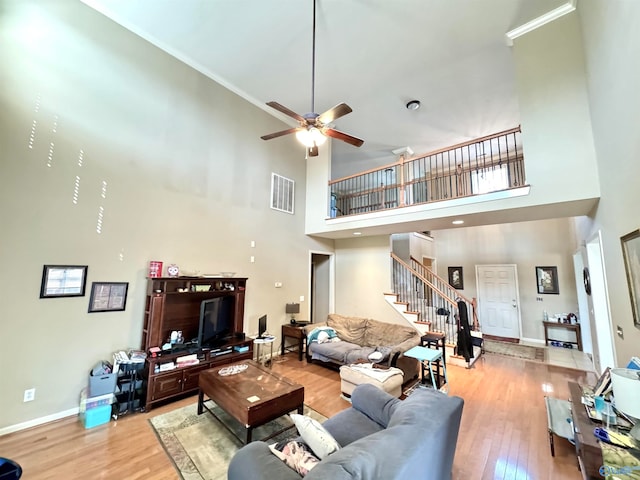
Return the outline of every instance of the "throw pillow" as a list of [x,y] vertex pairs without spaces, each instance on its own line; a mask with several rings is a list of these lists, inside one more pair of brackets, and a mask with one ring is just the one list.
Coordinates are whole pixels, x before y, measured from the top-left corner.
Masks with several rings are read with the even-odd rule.
[[320,461],[318,458],[313,455],[308,446],[301,442],[286,440],[275,444],[269,445],[270,451],[288,465],[291,468],[295,470],[299,475],[304,476]]
[[296,426],[297,430],[304,441],[311,449],[315,454],[321,460],[338,450],[340,446],[330,433],[318,422],[310,417],[298,414],[290,414],[290,416]]

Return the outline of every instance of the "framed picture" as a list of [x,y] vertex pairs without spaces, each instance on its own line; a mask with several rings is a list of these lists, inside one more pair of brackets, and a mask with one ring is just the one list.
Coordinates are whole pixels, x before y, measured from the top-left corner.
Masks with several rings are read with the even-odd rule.
[[91,292],[88,313],[114,311],[125,311],[128,282],[93,282]]
[[44,265],[41,284],[40,298],[69,297],[81,296],[85,295],[86,278],[88,267],[84,266],[60,265]]
[[636,230],[621,237],[621,243],[626,274],[633,315],[634,325],[640,329],[640,230]]
[[463,275],[463,269],[460,265],[455,267],[448,267],[448,282],[450,286],[457,290],[464,290]]
[[535,266],[536,273],[537,289],[538,294],[559,294],[557,267],[553,266]]

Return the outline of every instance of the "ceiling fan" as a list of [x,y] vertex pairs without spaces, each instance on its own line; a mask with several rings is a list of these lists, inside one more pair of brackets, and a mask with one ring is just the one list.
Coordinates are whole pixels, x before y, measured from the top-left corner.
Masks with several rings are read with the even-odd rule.
[[365,142],[358,138],[332,128],[330,124],[337,119],[353,111],[347,104],[341,103],[321,114],[314,113],[315,71],[316,0],[313,1],[313,27],[312,60],[311,107],[311,112],[301,115],[274,101],[266,102],[269,106],[297,120],[301,124],[297,127],[262,136],[262,140],[268,140],[296,132],[297,139],[307,147],[309,156],[318,156],[318,146],[323,144],[328,136],[359,147]]

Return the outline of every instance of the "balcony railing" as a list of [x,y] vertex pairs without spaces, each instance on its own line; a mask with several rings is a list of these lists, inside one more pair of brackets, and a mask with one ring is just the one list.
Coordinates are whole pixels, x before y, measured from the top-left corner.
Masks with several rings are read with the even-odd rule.
[[330,181],[329,185],[331,201],[329,208],[329,217],[353,215],[465,197],[514,188],[525,185],[525,176],[520,127],[512,129],[408,159],[401,157],[398,162],[357,174]]

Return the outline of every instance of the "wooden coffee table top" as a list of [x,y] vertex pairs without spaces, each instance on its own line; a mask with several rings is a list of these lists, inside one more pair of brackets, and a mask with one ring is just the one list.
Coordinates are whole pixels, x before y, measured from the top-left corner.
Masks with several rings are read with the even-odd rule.
[[[245,360],[234,364],[217,367],[199,373],[199,386],[201,391],[224,410],[239,421],[247,426],[257,426],[279,417],[302,406],[304,399],[304,387],[282,376],[275,373],[252,360]],[[247,364],[248,368],[238,374],[223,376],[218,371],[228,366]]]

